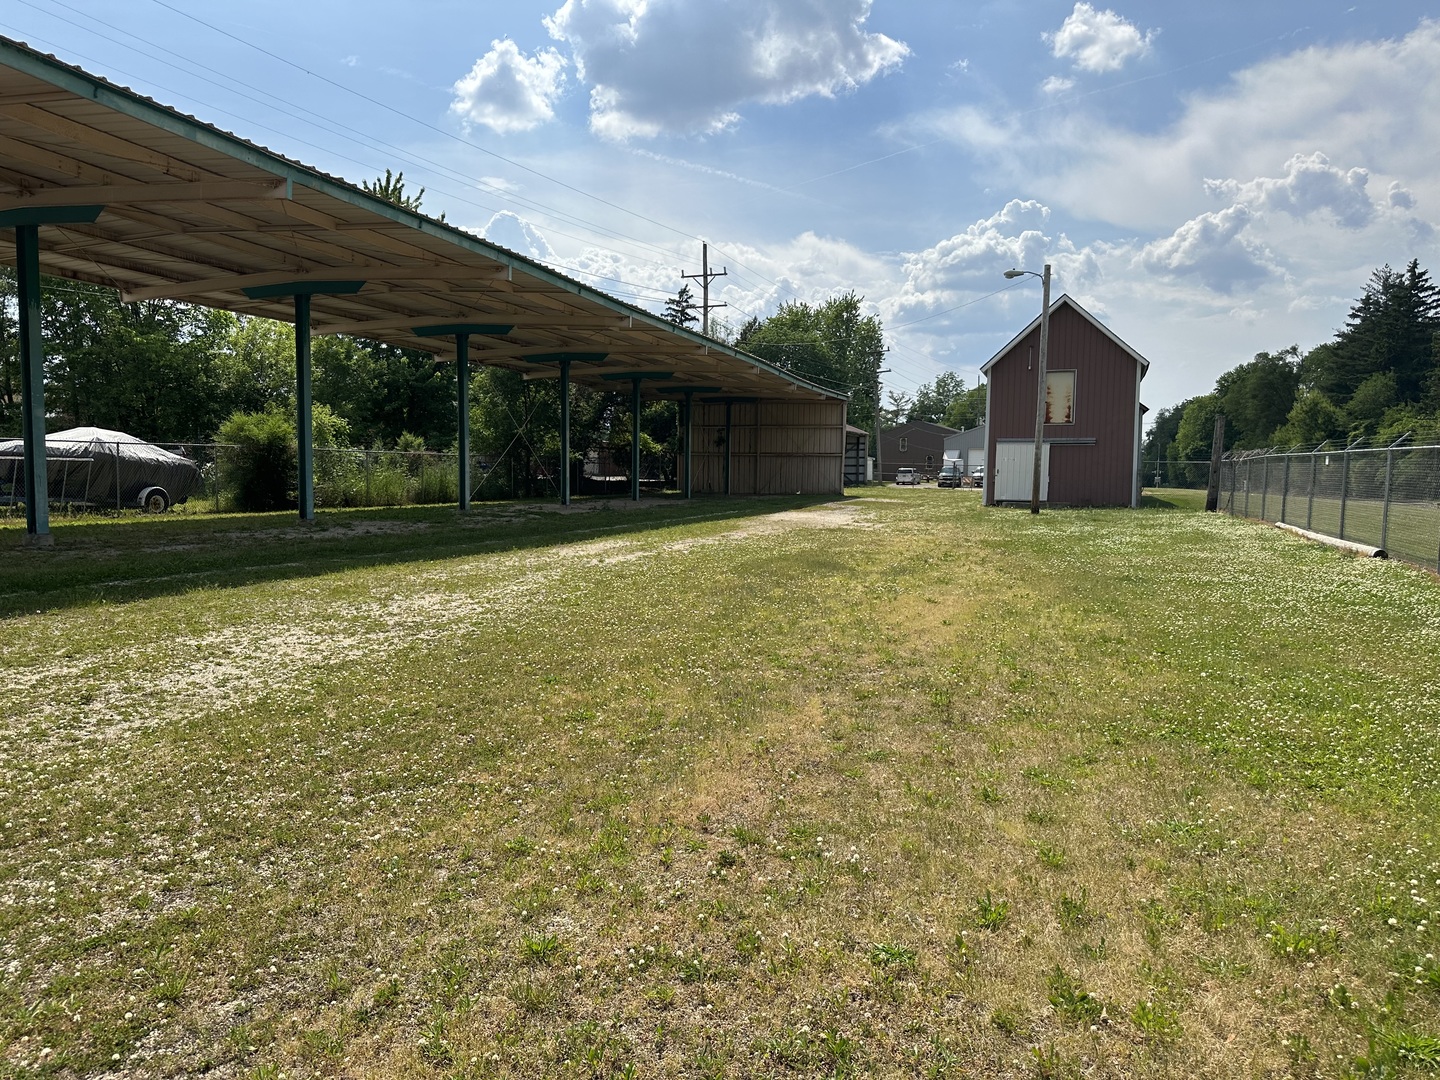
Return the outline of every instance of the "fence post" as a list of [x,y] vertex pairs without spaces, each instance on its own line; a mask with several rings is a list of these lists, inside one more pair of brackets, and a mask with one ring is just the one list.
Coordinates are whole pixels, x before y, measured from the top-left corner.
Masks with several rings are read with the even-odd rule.
[[1287,518],[1288,493],[1290,474],[1290,455],[1287,453],[1284,460],[1284,468],[1282,482],[1282,502],[1279,521],[1285,522]]
[[1260,513],[1260,517],[1262,521],[1268,521],[1267,511],[1268,489],[1270,461],[1270,455],[1267,453],[1263,460],[1262,485],[1262,493]]
[[1311,468],[1309,489],[1307,503],[1306,526],[1307,531],[1312,529],[1314,500],[1318,466],[1318,453],[1311,451]]
[[1389,516],[1394,447],[1386,449],[1386,464],[1384,482],[1382,513],[1382,520],[1379,546],[1383,549],[1387,548]]
[[1342,453],[1342,482],[1339,518],[1339,539],[1345,540],[1345,529],[1348,493],[1348,478],[1350,458],[1350,450],[1348,446]]
[[1210,467],[1207,480],[1207,492],[1205,508],[1207,512],[1213,512],[1217,509],[1221,467],[1226,422],[1223,414],[1217,414],[1215,421],[1212,438],[1212,449]]
[[1246,462],[1245,499],[1244,506],[1244,515],[1247,519],[1250,518],[1250,501],[1251,491],[1253,484],[1253,459],[1247,457]]

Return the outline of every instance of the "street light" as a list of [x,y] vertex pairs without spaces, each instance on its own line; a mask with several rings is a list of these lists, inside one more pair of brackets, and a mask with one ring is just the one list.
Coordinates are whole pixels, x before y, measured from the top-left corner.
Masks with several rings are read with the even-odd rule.
[[1034,276],[1042,279],[1043,291],[1037,384],[1037,395],[1031,509],[1032,514],[1039,514],[1042,467],[1043,438],[1046,413],[1046,381],[1049,323],[1051,265],[1046,263],[1042,275],[1028,270],[1012,269],[1004,272],[1004,278],[1013,279],[1023,276]]

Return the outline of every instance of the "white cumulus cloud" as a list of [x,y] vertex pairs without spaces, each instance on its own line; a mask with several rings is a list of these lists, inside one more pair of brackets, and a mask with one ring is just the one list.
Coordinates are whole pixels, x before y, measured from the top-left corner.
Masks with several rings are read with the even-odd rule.
[[570,47],[579,77],[590,85],[591,126],[598,134],[616,139],[716,132],[737,123],[744,105],[783,104],[814,95],[829,96],[854,89],[900,64],[910,51],[904,43],[865,29],[871,0],[731,0],[723,4],[665,0],[568,0],[544,22],[552,37]]
[[1278,211],[1303,219],[1319,211],[1328,211],[1340,225],[1354,230],[1368,225],[1376,216],[1376,207],[1366,191],[1369,175],[1365,168],[1342,170],[1332,165],[1324,154],[1316,152],[1309,155],[1295,154],[1286,164],[1283,178],[1259,177],[1243,183],[1230,179],[1205,181],[1204,188],[1209,194],[1224,196],[1233,203],[1242,204],[1256,211]]
[[501,211],[493,215],[482,231],[484,238],[492,243],[541,262],[551,263],[555,262],[555,255],[547,239],[532,223],[510,211]]
[[1254,218],[1253,212],[1243,204],[1235,204],[1220,211],[1202,214],[1184,223],[1171,235],[1146,245],[1139,254],[1138,261],[1145,270],[1172,277],[1192,277],[1216,292],[1230,294],[1238,285],[1258,282],[1277,272],[1274,258],[1266,248],[1246,231]]
[[1141,32],[1136,26],[1111,10],[1099,10],[1080,0],[1057,32],[1043,35],[1056,58],[1071,60],[1076,69],[1094,73],[1102,73],[1119,70],[1130,60],[1149,51],[1154,31]]
[[[921,251],[906,254],[903,259],[904,285],[880,302],[888,321],[901,325],[925,321],[925,327],[915,332],[942,337],[952,336],[965,326],[974,327],[976,318],[1009,317],[1010,311],[1034,307],[1031,298],[1013,297],[987,307],[985,316],[968,309],[968,303],[1004,288],[1003,272],[1013,267],[1038,272],[1047,263],[1052,264],[1056,290],[1081,288],[1101,275],[1096,250],[1078,248],[1065,235],[1046,235],[1051,211],[1039,201],[1014,199],[993,215]],[[951,314],[964,305],[965,314]]]
[[1414,208],[1415,202],[1413,194],[1398,181],[1392,181],[1387,191],[1387,201],[1390,206],[1398,209],[1409,210]]
[[1001,211],[922,251],[907,256],[904,262],[907,288],[902,307],[924,307],[927,302],[948,297],[949,291],[966,284],[986,284],[996,287],[1002,272],[1013,267],[1033,268],[1043,264],[1048,241],[1044,231],[1050,210],[1036,200],[1016,200],[1009,201]]
[[470,72],[454,84],[451,111],[466,124],[480,123],[501,134],[530,130],[554,118],[553,106],[564,86],[566,61],[555,49],[541,50],[528,59],[510,39],[493,41],[490,51],[476,61]]

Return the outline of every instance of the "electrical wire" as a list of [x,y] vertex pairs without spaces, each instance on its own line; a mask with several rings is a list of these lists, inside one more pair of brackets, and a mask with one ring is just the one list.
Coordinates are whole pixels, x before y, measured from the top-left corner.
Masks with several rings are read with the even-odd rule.
[[[481,144],[413,116],[385,102],[311,70],[274,52],[163,0],[152,0],[156,5],[309,76],[421,126],[574,193],[688,239],[700,240],[694,235],[574,186],[515,160],[490,150]],[[227,86],[194,69],[188,58],[163,46],[155,45],[160,51],[181,62],[186,74],[295,120],[355,141],[370,150],[384,150],[413,165],[428,166],[441,173],[469,184],[477,182],[442,164],[419,155],[407,157],[404,150],[382,140],[376,140],[352,127],[334,122],[313,110],[298,106],[310,119],[274,102],[285,100],[232,76],[222,76],[233,85]],[[481,182],[477,186],[492,195],[518,206],[551,215],[561,220],[591,230],[612,245],[617,239],[683,263],[685,257],[679,253],[576,217],[547,204],[517,196]],[[609,282],[634,290],[629,297],[641,302],[652,302],[670,297],[658,288],[566,265],[554,260],[544,260],[556,268],[592,281]],[[737,276],[752,283],[755,277],[799,301],[804,298],[793,288],[776,281],[717,247],[716,251],[743,272]],[[99,25],[137,41],[145,41],[121,27],[57,0],[53,0],[54,5],[91,20]],[[909,322],[888,327],[892,331],[915,325],[970,306],[1014,287],[1010,287]],[[288,138],[298,138],[262,122],[200,101],[203,106]],[[27,0],[20,0],[24,5],[81,30],[93,33],[92,29]],[[441,188],[440,193],[487,212],[494,213],[497,208]],[[329,153],[367,169],[375,166],[329,147],[319,147]],[[140,55],[162,63],[170,63],[143,48],[110,40]],[[592,242],[546,223],[547,231],[583,243]],[[932,357],[895,341],[891,343],[902,350],[933,364]],[[667,265],[636,257],[633,251],[628,257],[641,264],[671,269]],[[839,171],[843,172],[908,152],[904,150]],[[908,377],[894,380],[918,390],[919,386]],[[752,317],[736,307],[737,312],[747,319]],[[801,182],[806,184],[834,173]],[[263,95],[271,101],[261,100],[256,94]],[[131,79],[138,76],[121,72]],[[168,93],[179,93],[161,86]]]
[[314,72],[290,60],[211,23],[164,0],[151,0],[151,2],[316,79],[386,110],[406,120],[485,154],[553,184],[613,209],[691,240],[700,241],[700,237],[576,187],[529,166],[491,150],[479,143],[404,112],[381,100],[374,98],[326,76]]
[[[497,198],[527,209],[534,210],[588,230],[610,243],[619,240],[681,263],[686,259],[684,255],[642,239],[608,229],[544,203],[507,192],[464,175],[444,164],[420,155],[407,156],[407,151],[302,106],[296,106],[305,116],[283,106],[290,104],[260,88],[228,75],[223,76],[231,85],[226,85],[193,68],[188,58],[158,44],[156,49],[179,62],[186,74],[280,114],[340,136],[350,138],[372,150],[384,150],[391,155],[391,164],[398,160],[424,168],[428,166],[468,185],[474,184]],[[198,104],[286,138],[311,141],[230,110],[196,99]],[[123,28],[74,8],[60,0],[51,0],[54,4],[87,18],[119,34],[149,44]],[[95,33],[91,28],[51,12],[28,0],[18,0],[24,5],[86,32]],[[453,191],[436,189],[458,201],[493,214],[497,207],[479,202]],[[115,41],[121,47],[168,66],[177,66],[144,48]],[[373,163],[362,161],[332,147],[318,146],[322,150],[367,169],[377,168]],[[184,97],[192,96],[121,69],[115,69],[128,78],[142,79],[169,93]],[[572,234],[546,223],[547,232],[583,243],[594,243],[593,239]],[[635,262],[670,269],[669,264],[630,255]]]

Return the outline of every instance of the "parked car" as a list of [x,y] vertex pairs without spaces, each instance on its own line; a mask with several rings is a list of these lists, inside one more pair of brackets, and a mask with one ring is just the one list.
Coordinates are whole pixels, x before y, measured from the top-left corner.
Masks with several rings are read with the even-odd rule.
[[[185,500],[202,486],[200,471],[192,460],[121,432],[85,426],[45,435],[48,497],[51,502],[113,508],[136,507],[159,513]],[[19,503],[27,499],[23,439],[0,440],[0,502]]]
[[941,468],[937,476],[937,487],[952,487],[957,488],[961,486],[963,477],[963,467],[957,462],[946,462]]
[[907,485],[914,486],[919,484],[919,476],[913,468],[909,467],[902,467],[897,469],[895,482],[897,486],[902,485]]
[[973,470],[968,479],[971,485],[976,488],[983,488],[985,470],[984,466],[978,466]]

